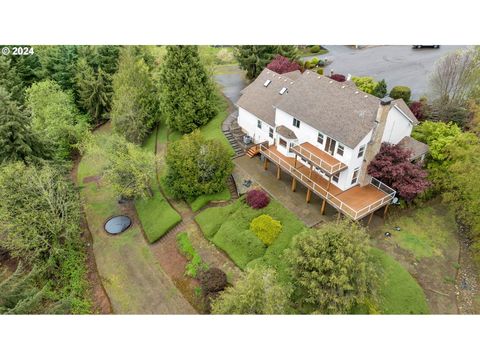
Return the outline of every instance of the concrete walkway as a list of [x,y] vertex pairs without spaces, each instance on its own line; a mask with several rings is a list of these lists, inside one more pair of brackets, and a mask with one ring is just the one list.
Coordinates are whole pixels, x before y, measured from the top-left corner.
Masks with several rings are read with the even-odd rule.
[[234,176],[238,188],[243,190],[242,193],[246,190],[243,185],[244,179],[253,181],[249,188],[253,188],[259,186],[266,190],[270,195],[291,211],[295,213],[307,226],[311,227],[321,223],[333,220],[337,213],[335,209],[327,204],[325,215],[321,215],[320,211],[322,202],[322,199],[314,194],[312,194],[310,203],[306,203],[306,194],[307,190],[301,183],[297,182],[297,187],[296,192],[291,192],[291,176],[282,171],[280,180],[276,180],[276,166],[270,162],[268,170],[263,170],[263,163],[258,156],[253,158],[244,156],[234,159],[235,167],[234,172]]

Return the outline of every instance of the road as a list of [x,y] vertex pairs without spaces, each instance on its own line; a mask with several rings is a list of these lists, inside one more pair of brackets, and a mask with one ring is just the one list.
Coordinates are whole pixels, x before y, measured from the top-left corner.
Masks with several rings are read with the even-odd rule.
[[[360,49],[354,49],[350,47],[341,45],[324,46],[329,50],[328,54],[316,57],[321,58],[327,58],[333,60],[330,66],[326,67],[325,74],[329,74],[331,68],[336,73],[340,73],[345,75],[350,74],[357,76],[370,76],[378,80],[385,79],[390,90],[392,86],[403,85],[410,87],[412,91],[412,98],[416,99],[423,95],[428,95],[428,79],[436,60],[437,60],[447,53],[455,50],[467,48],[467,46],[451,46],[443,45],[438,49],[427,48],[423,49],[412,49],[410,45],[398,46],[380,46],[368,47]],[[314,56],[302,58],[303,61]]]

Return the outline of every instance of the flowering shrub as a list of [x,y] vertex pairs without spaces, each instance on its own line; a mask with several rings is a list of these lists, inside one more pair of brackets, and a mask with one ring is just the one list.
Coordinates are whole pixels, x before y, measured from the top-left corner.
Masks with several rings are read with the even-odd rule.
[[346,77],[344,75],[340,74],[334,74],[330,76],[331,79],[336,81],[338,82],[342,82],[346,81]]
[[251,207],[255,209],[260,209],[265,207],[269,204],[270,200],[269,197],[264,191],[255,189],[247,192],[246,197],[246,203]]
[[262,214],[251,221],[250,225],[250,229],[265,245],[270,246],[273,242],[278,236],[281,231],[282,227],[280,221],[274,220],[270,215]]

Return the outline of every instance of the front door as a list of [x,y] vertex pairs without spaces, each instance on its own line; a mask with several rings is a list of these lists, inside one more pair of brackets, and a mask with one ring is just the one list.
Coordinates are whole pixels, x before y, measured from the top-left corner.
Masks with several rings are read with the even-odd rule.
[[331,154],[332,155],[334,155],[334,153],[336,145],[336,140],[333,139],[329,137],[327,137],[325,147],[325,151]]

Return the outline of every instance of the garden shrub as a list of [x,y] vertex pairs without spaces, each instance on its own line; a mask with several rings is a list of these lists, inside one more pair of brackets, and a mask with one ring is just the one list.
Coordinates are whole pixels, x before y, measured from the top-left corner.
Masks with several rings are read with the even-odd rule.
[[247,192],[246,199],[246,203],[251,207],[255,209],[259,209],[263,208],[269,204],[270,200],[270,199],[266,192],[265,192],[261,190],[255,189]]
[[323,75],[324,73],[324,69],[323,68],[319,68],[318,67],[317,72],[319,75]]
[[250,229],[265,245],[270,246],[280,233],[282,229],[282,226],[279,220],[274,220],[270,215],[262,214],[251,221],[250,225]]
[[227,277],[225,273],[221,269],[217,268],[211,268],[207,270],[200,273],[199,277],[200,285],[205,295],[210,294],[208,293],[216,292],[224,290],[227,284]]
[[310,49],[310,51],[312,54],[315,53],[319,53],[321,49],[319,45],[313,45]]
[[402,98],[407,104],[410,102],[411,93],[411,89],[409,87],[405,86],[396,86],[391,89],[390,93],[390,97],[394,99],[398,99]]
[[342,82],[346,81],[346,79],[345,75],[341,74],[334,74],[330,76],[331,79],[336,81],[338,82]]

